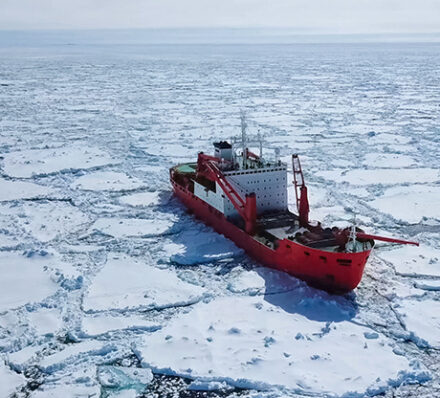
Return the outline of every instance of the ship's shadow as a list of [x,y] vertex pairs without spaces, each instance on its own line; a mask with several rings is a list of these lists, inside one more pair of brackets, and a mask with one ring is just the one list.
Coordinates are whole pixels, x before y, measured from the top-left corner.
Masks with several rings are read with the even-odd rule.
[[356,294],[352,292],[344,295],[335,295],[319,289],[310,286],[306,283],[285,273],[261,267],[259,267],[254,270],[264,279],[265,283],[264,300],[268,303],[288,313],[301,315],[312,321],[327,322],[339,322],[351,320],[355,317],[359,309],[356,300]]

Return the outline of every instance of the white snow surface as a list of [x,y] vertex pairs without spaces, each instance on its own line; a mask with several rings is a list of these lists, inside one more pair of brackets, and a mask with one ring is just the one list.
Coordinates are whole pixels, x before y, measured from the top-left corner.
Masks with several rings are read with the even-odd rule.
[[393,250],[385,250],[376,253],[377,256],[392,264],[397,272],[404,275],[427,275],[440,277],[440,250],[427,245],[422,245],[421,247],[407,246],[391,249]]
[[99,231],[117,238],[142,237],[147,237],[159,235],[162,235],[168,231],[174,224],[172,220],[168,219],[161,220],[152,218],[146,219],[126,218],[122,219],[114,218],[103,218],[97,220],[90,228],[90,232],[95,231]]
[[427,299],[418,300],[410,299],[408,298],[397,303],[395,307],[396,311],[400,314],[400,319],[405,325],[407,332],[411,334],[416,343],[425,346],[440,349],[440,302],[436,300]]
[[146,207],[158,204],[159,198],[159,192],[140,192],[124,196],[120,198],[120,202],[132,206]]
[[[234,385],[253,389],[239,392],[243,398],[356,397],[440,397],[440,344],[438,319],[440,296],[439,130],[440,54],[437,43],[298,45],[142,45],[143,32],[135,32],[137,45],[114,46],[110,31],[103,42],[93,44],[96,33],[7,32],[0,41],[0,396],[58,397],[175,396],[219,389],[225,398],[237,397]],[[240,133],[240,108],[246,111],[249,134],[263,133],[265,141],[264,155],[269,159],[277,146],[282,159],[290,163],[291,153],[299,153],[309,192],[311,217],[330,227],[349,225],[355,213],[358,225],[367,231],[421,242],[419,247],[378,244],[368,262],[361,283],[355,291],[339,298],[307,286],[303,281],[265,267],[249,257],[233,243],[196,220],[172,194],[168,170],[175,164],[195,161],[199,150],[212,155],[212,141],[226,140]],[[155,372],[188,376],[190,381],[157,377],[149,385],[136,376],[151,377],[149,363]],[[289,206],[296,213],[296,206],[289,172]],[[143,360],[144,370],[134,352]]]
[[132,308],[155,309],[192,304],[200,300],[205,290],[198,286],[191,285],[182,281],[170,270],[157,269],[141,260],[124,255],[110,254],[106,263],[92,282],[84,299],[83,308],[87,311],[101,311],[111,309],[123,310]]
[[389,214],[395,218],[406,221],[410,223],[417,223],[423,221],[424,218],[430,218],[440,220],[440,207],[438,204],[440,196],[440,186],[418,185],[402,186],[390,188],[385,190],[384,194],[369,203],[382,212]]
[[0,396],[6,398],[13,394],[17,390],[19,386],[23,385],[25,383],[25,379],[23,376],[13,372],[6,367],[1,361],[0,364]]
[[44,186],[30,182],[22,181],[13,181],[2,179],[0,177],[0,201],[9,201],[21,199],[26,199],[37,198],[41,197],[44,198],[52,195],[56,193],[56,191],[49,187]]
[[114,161],[107,153],[95,147],[79,146],[65,146],[54,148],[25,150],[3,154],[3,169],[6,174],[12,177],[16,177],[29,178],[35,175],[44,175],[67,170],[88,169],[113,163]]
[[33,255],[24,255],[20,253],[12,252],[0,252],[0,273],[2,276],[0,279],[0,312],[9,309],[18,307],[28,303],[38,302],[55,293],[57,289],[57,284],[51,279],[50,274],[44,269],[53,261],[49,256]]
[[101,314],[93,316],[94,315],[85,316],[82,320],[82,329],[85,335],[90,337],[93,336],[98,336],[110,332],[119,330],[130,329],[137,330],[154,331],[160,328],[161,326],[159,322],[154,322],[146,319],[138,315],[129,315],[129,316]]
[[440,173],[439,169],[433,168],[412,168],[402,169],[388,168],[390,169],[382,168],[380,169],[353,169],[355,170],[339,169],[322,171],[316,172],[317,175],[336,182],[346,182],[353,185],[360,185],[379,184],[387,185],[415,183],[434,183],[440,181]]
[[[327,393],[342,394],[346,392],[346,385],[350,383],[350,392],[362,397],[368,389],[380,389],[401,378],[418,376],[419,370],[411,368],[407,359],[393,353],[393,342],[381,334],[370,338],[371,330],[348,321],[331,322],[332,316],[329,311],[329,322],[317,321],[295,311],[290,302],[296,297],[287,293],[279,295],[277,302],[282,308],[259,297],[235,297],[219,298],[207,304],[199,304],[189,313],[177,319],[160,331],[145,339],[143,344],[137,350],[143,364],[159,371],[197,379],[224,381],[239,387],[265,389],[276,386],[299,392],[323,394]],[[304,300],[299,303],[298,309],[305,310],[314,303],[314,298],[308,302]]]
[[86,174],[80,177],[71,184],[72,188],[77,189],[95,191],[125,191],[138,189],[142,187],[143,183],[138,179],[130,176],[124,173],[104,171],[97,171],[97,172]]

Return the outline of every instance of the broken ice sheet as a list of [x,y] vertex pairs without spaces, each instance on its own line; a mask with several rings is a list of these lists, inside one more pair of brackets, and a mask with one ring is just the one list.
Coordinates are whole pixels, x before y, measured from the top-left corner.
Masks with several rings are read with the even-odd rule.
[[82,318],[82,330],[85,336],[96,336],[105,334],[112,331],[128,329],[135,331],[154,331],[160,329],[160,322],[155,322],[148,320],[141,316],[137,315],[121,315],[100,314],[96,315],[87,315]]
[[41,198],[52,196],[56,196],[60,197],[60,192],[49,187],[37,184],[31,182],[19,181],[13,181],[7,180],[0,178],[0,201],[9,201],[22,199]]
[[122,203],[127,204],[131,206],[138,207],[145,207],[155,205],[157,205],[159,201],[159,192],[141,192],[132,194],[124,196],[118,199]]
[[170,231],[175,222],[172,218],[164,219],[142,218],[115,218],[100,218],[93,223],[89,230],[91,232],[98,231],[104,234],[112,236],[116,238],[141,237],[148,237],[162,235]]
[[396,219],[400,219],[409,223],[417,223],[422,221],[427,218],[432,218],[440,220],[440,208],[439,204],[440,192],[440,187],[436,186],[420,185],[413,185],[409,186],[399,186],[386,189],[384,193],[374,200],[368,203],[377,209],[381,212],[389,214]]
[[381,169],[372,169],[368,170],[364,169],[354,169],[350,170],[344,169],[338,169],[322,171],[318,171],[315,175],[337,182],[347,182],[353,185],[367,185],[380,183],[384,185],[402,184],[409,183],[432,183],[440,181],[440,173],[438,169],[430,168],[416,168],[400,169],[385,168]]
[[18,307],[28,303],[38,302],[55,293],[59,287],[52,279],[49,272],[44,270],[53,260],[48,256],[38,254],[26,256],[16,252],[0,252],[0,273],[2,276],[0,279],[0,312],[12,308]]
[[407,245],[387,250],[376,251],[375,255],[387,262],[392,264],[398,274],[411,276],[412,275],[440,276],[440,250],[436,249],[425,244],[421,244],[419,247]]
[[[166,327],[146,338],[135,350],[143,365],[161,373],[175,374],[194,379],[210,381],[225,381],[234,386],[246,388],[266,389],[275,386],[309,394],[334,394],[341,395],[346,393],[362,395],[368,391],[381,392],[393,385],[410,380],[427,380],[427,373],[412,366],[406,358],[393,352],[393,341],[377,332],[372,339],[369,328],[350,322],[350,315],[333,323],[333,313],[326,313],[327,321],[316,321],[298,312],[286,311],[292,298],[287,294],[281,294],[284,301],[278,300],[277,304],[272,304],[260,296],[222,297],[209,302],[197,304],[192,311],[173,319]],[[317,297],[310,302],[309,314],[314,314],[312,309],[321,299]],[[298,308],[308,308],[306,302]]]
[[440,349],[440,303],[438,300],[434,300],[427,298],[418,298],[420,299],[406,298],[408,299],[403,299],[394,304],[394,307],[398,314],[401,321],[405,326],[406,331],[412,334],[412,340],[422,347],[431,347],[436,349]]
[[205,290],[200,287],[189,284],[180,280],[172,270],[159,269],[147,264],[142,260],[120,254],[114,254],[110,253],[107,262],[93,280],[84,298],[83,307],[85,311],[102,311],[110,309],[115,309],[119,310],[140,308],[145,309],[162,308],[196,303],[201,299]]
[[143,392],[153,379],[153,374],[150,368],[131,368],[119,366],[99,366],[97,372],[98,380],[103,387],[116,389],[117,390],[136,390],[139,394]]
[[24,203],[23,208],[26,219],[21,221],[23,228],[37,239],[43,242],[47,242],[59,237],[78,231],[82,226],[90,221],[89,217],[80,210],[69,203],[63,202],[42,202],[40,203]]
[[164,243],[162,249],[158,254],[164,256],[165,261],[170,261],[177,264],[184,265],[192,265],[218,261],[223,259],[235,257],[242,254],[243,250],[239,248],[230,240],[223,235],[217,233],[210,228],[197,223],[192,223],[183,229],[178,233],[170,236]]
[[6,174],[13,177],[20,177],[29,178],[35,175],[45,175],[67,170],[89,169],[117,162],[106,153],[98,148],[86,146],[70,146],[58,148],[38,149],[11,152],[3,154],[3,169]]
[[[92,360],[92,363],[106,362],[114,358],[117,354],[118,347],[114,343],[95,340],[86,340],[78,343],[66,345],[63,349],[46,356],[39,362],[38,367],[45,373],[50,374],[58,372],[71,365],[86,360]],[[91,359],[96,356],[95,360]]]
[[7,368],[2,359],[0,359],[0,397],[8,397],[12,395],[20,386],[26,383],[26,379],[21,375],[14,372]]
[[98,171],[96,172],[86,174],[76,179],[71,185],[72,188],[90,191],[126,191],[138,189],[144,185],[143,182],[136,178],[120,172],[106,171]]

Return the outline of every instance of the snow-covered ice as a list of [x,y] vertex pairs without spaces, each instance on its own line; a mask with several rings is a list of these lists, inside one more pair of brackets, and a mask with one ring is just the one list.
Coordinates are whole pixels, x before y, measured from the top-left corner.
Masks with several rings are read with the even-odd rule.
[[159,198],[159,192],[140,192],[124,196],[120,198],[120,202],[132,206],[136,206],[145,207],[158,204]]
[[440,301],[425,298],[420,300],[416,300],[408,298],[400,301],[395,305],[395,309],[400,315],[400,319],[404,324],[407,332],[411,334],[413,339],[418,344],[435,348],[440,350]]
[[21,199],[44,198],[52,195],[56,193],[52,188],[47,187],[33,183],[29,182],[21,181],[9,181],[11,180],[0,179],[0,201],[9,201]]
[[355,169],[351,170],[343,169],[328,170],[316,172],[316,175],[321,177],[338,182],[347,182],[353,185],[361,185],[378,184],[389,185],[415,183],[435,183],[440,181],[440,170],[435,168],[410,168],[404,169],[388,168],[390,169],[382,168],[380,169]]
[[3,171],[8,175],[12,177],[18,177],[29,178],[35,175],[43,175],[68,170],[89,169],[117,162],[113,159],[105,152],[97,148],[84,146],[69,146],[67,147],[62,147],[42,149],[35,149],[3,154]]
[[100,218],[90,227],[90,231],[99,231],[104,234],[107,234],[117,238],[142,237],[147,237],[165,234],[174,224],[172,220],[168,219],[162,219],[164,220],[150,218],[148,219],[126,218],[122,219],[114,218]]
[[234,243],[223,236],[218,234],[212,234],[212,231],[206,227],[197,228],[198,224],[189,229],[184,229],[176,236],[172,236],[172,241],[164,245],[163,251],[172,262],[182,265],[191,265],[217,261],[236,256],[243,253]]
[[101,315],[94,315],[85,316],[82,320],[82,329],[85,335],[90,337],[105,334],[112,331],[130,329],[140,331],[155,331],[161,327],[160,322],[155,322],[146,319],[138,315],[131,315],[127,316],[119,315]]
[[[332,314],[328,313],[328,322],[318,322],[296,312],[294,307],[289,310],[292,295],[284,294],[283,299],[284,310],[260,297],[230,297],[217,299],[207,304],[199,304],[189,313],[175,320],[163,329],[146,338],[137,351],[144,365],[165,373],[176,374],[195,379],[225,381],[238,387],[265,389],[276,386],[299,392],[323,394],[327,393],[344,394],[349,383],[351,393],[362,397],[368,390],[379,391],[394,382],[426,376],[417,369],[413,369],[407,359],[393,352],[393,341],[377,333],[373,336],[370,329],[348,321],[332,322]],[[300,305],[314,305],[312,301]]]
[[13,394],[18,388],[25,383],[25,379],[23,376],[11,371],[0,361],[0,396],[6,398]]
[[393,187],[385,190],[384,194],[378,197],[370,203],[374,207],[380,211],[391,215],[395,218],[411,223],[416,223],[420,222],[424,219],[429,218],[440,220],[440,208],[439,204],[440,192],[440,186],[418,185],[406,186]]
[[97,172],[86,174],[80,177],[72,183],[72,188],[84,190],[97,191],[125,191],[138,189],[142,187],[143,183],[139,179],[131,177],[125,173],[115,172],[97,171]]
[[58,286],[51,278],[50,274],[45,270],[51,260],[38,254],[30,256],[12,252],[0,252],[0,274],[2,275],[0,279],[0,312],[9,309],[18,307],[28,303],[38,302],[55,293]]
[[392,264],[397,273],[404,275],[424,275],[440,277],[440,250],[427,245],[422,245],[421,247],[407,246],[391,249],[393,250],[384,250],[376,253],[377,256]]
[[[312,395],[345,397],[440,396],[439,313],[440,292],[439,131],[440,54],[437,44],[242,45],[143,45],[140,30],[133,46],[93,43],[94,33],[30,33],[25,45],[6,43],[19,33],[2,34],[0,43],[0,396],[59,397],[83,396],[122,397],[205,394],[249,398],[296,398]],[[171,194],[168,169],[177,163],[195,160],[198,152],[212,153],[212,142],[240,134],[240,108],[246,111],[249,132],[264,134],[268,156],[279,146],[281,159],[290,163],[291,152],[299,152],[309,191],[311,217],[329,225],[348,226],[355,214],[358,225],[369,232],[420,241],[420,247],[379,244],[367,265],[362,282],[353,293],[338,297],[310,288],[304,282],[257,264],[233,243],[196,220]],[[289,184],[289,205],[295,211],[295,199]],[[159,376],[157,372],[189,378]],[[156,374],[151,382],[150,363]],[[252,388],[240,392],[234,386]]]
[[43,242],[47,242],[57,238],[61,238],[70,233],[76,232],[89,222],[90,218],[80,210],[69,203],[63,202],[39,202],[38,203],[30,202],[23,204],[23,211],[26,217],[20,222],[25,230],[37,239]]
[[204,289],[184,282],[177,277],[175,273],[170,270],[159,269],[145,263],[145,261],[124,255],[110,254],[109,259],[98,274],[93,280],[84,299],[83,308],[87,311],[101,311],[111,309],[123,310],[132,308],[155,309],[192,304],[200,300],[204,293]]

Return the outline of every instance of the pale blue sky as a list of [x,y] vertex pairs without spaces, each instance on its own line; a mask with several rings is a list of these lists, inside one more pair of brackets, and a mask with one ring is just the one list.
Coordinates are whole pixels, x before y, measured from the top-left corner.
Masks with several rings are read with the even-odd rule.
[[0,0],[0,29],[62,29],[141,28],[206,27],[285,27],[312,33],[425,33],[440,32],[440,0],[254,0],[60,0]]

